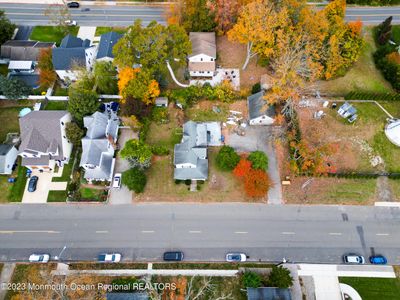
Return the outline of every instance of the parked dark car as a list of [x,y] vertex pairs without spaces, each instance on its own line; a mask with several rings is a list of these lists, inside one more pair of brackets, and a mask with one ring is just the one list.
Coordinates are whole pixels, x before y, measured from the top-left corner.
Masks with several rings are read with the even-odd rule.
[[29,181],[28,186],[28,190],[29,192],[33,192],[35,191],[37,186],[38,178],[37,176],[32,176]]
[[70,8],[79,8],[79,6],[80,6],[78,2],[69,2],[68,4],[67,2],[67,7]]
[[164,261],[182,261],[184,257],[184,256],[183,252],[177,251],[171,251],[169,252],[165,252],[163,256]]
[[383,265],[387,264],[387,258],[382,255],[373,255],[375,256],[371,256],[370,255],[369,260],[371,264],[376,264]]

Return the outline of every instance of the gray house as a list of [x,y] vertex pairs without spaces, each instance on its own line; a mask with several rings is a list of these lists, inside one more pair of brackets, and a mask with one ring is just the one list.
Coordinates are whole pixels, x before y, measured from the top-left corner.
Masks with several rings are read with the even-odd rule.
[[197,123],[192,121],[188,121],[183,126],[183,136],[180,144],[176,144],[174,148],[174,179],[181,180],[206,180],[208,177],[208,169],[207,146],[217,146],[221,145],[221,128],[219,122]]
[[262,287],[258,288],[247,288],[247,300],[291,300],[291,294],[290,289],[286,288],[265,287]]
[[115,58],[112,52],[114,46],[123,35],[116,32],[111,31],[101,35],[100,41],[98,46],[98,50],[96,60],[101,61],[111,61]]
[[96,112],[90,116],[84,117],[84,125],[87,129],[86,136],[82,140],[82,154],[80,164],[85,170],[84,178],[90,181],[96,180],[101,181],[111,181],[113,173],[115,161],[114,157],[115,145],[117,140],[119,124],[119,119],[116,114],[116,113],[111,110],[106,110],[104,113]]
[[275,113],[275,109],[273,105],[268,105],[264,99],[264,92],[262,91],[252,95],[247,98],[248,105],[249,119],[249,125],[270,125],[274,123]]
[[5,43],[1,45],[1,57],[4,59],[8,59],[16,61],[37,61],[40,53],[41,49],[51,48],[55,48],[56,44],[53,42],[44,42],[25,40],[10,40],[5,42]]
[[9,144],[0,144],[0,174],[6,174],[8,175],[12,173],[12,168],[15,162],[18,155],[18,151],[13,145]]

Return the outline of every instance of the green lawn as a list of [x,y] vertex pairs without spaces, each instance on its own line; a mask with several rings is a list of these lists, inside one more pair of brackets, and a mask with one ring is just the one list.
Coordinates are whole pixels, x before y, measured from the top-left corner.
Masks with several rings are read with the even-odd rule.
[[0,108],[0,118],[1,122],[0,131],[0,143],[5,141],[8,132],[9,133],[18,133],[19,131],[19,120],[18,116],[20,111],[23,107],[8,107],[4,108]]
[[53,177],[52,180],[54,182],[65,182],[65,181],[69,182],[71,178],[70,177],[72,173],[73,163],[75,158],[76,152],[75,148],[73,148],[70,159],[68,164],[64,165],[63,170],[62,176],[60,177]]
[[186,117],[191,120],[198,122],[203,122],[218,121],[222,122],[225,121],[229,114],[229,105],[223,104],[224,103],[217,105],[216,106],[222,111],[218,112],[215,112],[211,109],[206,109],[190,108],[185,111]]
[[17,176],[16,182],[12,184],[11,188],[8,195],[8,200],[11,202],[21,202],[24,193],[27,180],[26,173],[27,168],[21,166],[21,161],[22,160],[18,159]]
[[400,25],[392,25],[392,37],[394,41],[398,44],[400,43]]
[[393,200],[396,201],[400,201],[400,180],[398,179],[389,179],[389,184],[392,192]]
[[399,278],[369,278],[347,277],[340,277],[339,280],[342,283],[348,284],[357,290],[363,300],[382,300],[380,299],[389,300],[398,300],[400,293],[400,282]]
[[61,85],[56,84],[53,91],[53,95],[56,96],[68,96],[68,88],[63,88],[59,86]]
[[65,202],[67,197],[67,191],[49,191],[47,202]]
[[7,76],[8,74],[8,65],[6,64],[0,64],[0,74],[4,76]]
[[359,59],[348,71],[345,76],[332,80],[319,82],[318,84],[321,91],[334,95],[342,96],[352,91],[359,91],[383,93],[393,92],[391,86],[384,78],[379,70],[375,66],[373,59],[373,54],[376,49],[375,43],[372,36],[372,27],[365,27],[365,44]]
[[340,184],[336,185],[331,185],[326,192],[325,196],[323,195],[321,196],[327,199],[325,199],[327,203],[332,203],[339,204],[343,203],[352,204],[362,204],[367,205],[368,200],[374,199],[375,195],[376,187],[376,179],[343,179]]
[[121,34],[127,33],[126,32],[128,28],[126,27],[96,27],[96,29],[95,36],[99,36],[105,33],[112,31],[114,31]]
[[67,102],[69,101],[49,101],[45,107],[45,110],[66,110],[67,108]]
[[102,189],[98,189],[83,187],[79,190],[82,201],[83,200],[90,200],[99,201],[103,201],[102,197],[104,194],[104,190]]
[[376,133],[372,140],[372,146],[377,153],[383,158],[386,167],[386,171],[393,172],[400,172],[400,148],[389,141],[385,134],[383,130]]
[[[57,46],[59,46],[62,40],[66,34],[65,34],[61,31],[59,27],[55,26],[35,26],[31,34],[30,39],[32,40],[36,40],[44,42],[56,42]],[[75,36],[77,35],[79,28],[80,27],[74,26],[70,26],[72,27],[68,27],[69,31],[69,33]]]

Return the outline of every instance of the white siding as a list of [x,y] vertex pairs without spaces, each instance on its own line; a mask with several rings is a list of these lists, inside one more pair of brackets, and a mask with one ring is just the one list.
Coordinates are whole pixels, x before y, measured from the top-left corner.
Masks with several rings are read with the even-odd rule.
[[18,150],[14,147],[12,147],[5,157],[5,160],[4,173],[1,174],[7,174],[7,175],[12,173],[12,168],[16,160],[18,154]]
[[208,62],[215,61],[216,58],[209,56],[205,54],[198,54],[200,55],[193,56],[189,58],[189,61],[194,62]]
[[251,119],[249,123],[251,124],[249,125],[270,125],[274,123],[274,119],[268,116],[264,115],[257,118]]
[[72,149],[72,143],[70,143],[66,137],[66,124],[72,120],[70,113],[67,113],[65,116],[60,119],[60,123],[62,142],[63,156],[66,157],[65,163],[68,163],[71,155]]

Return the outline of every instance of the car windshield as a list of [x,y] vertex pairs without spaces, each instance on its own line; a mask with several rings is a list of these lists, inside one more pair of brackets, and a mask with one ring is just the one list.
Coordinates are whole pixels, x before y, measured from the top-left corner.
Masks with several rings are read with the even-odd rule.
[[236,255],[231,255],[229,256],[231,260],[240,260],[240,255],[234,254]]

